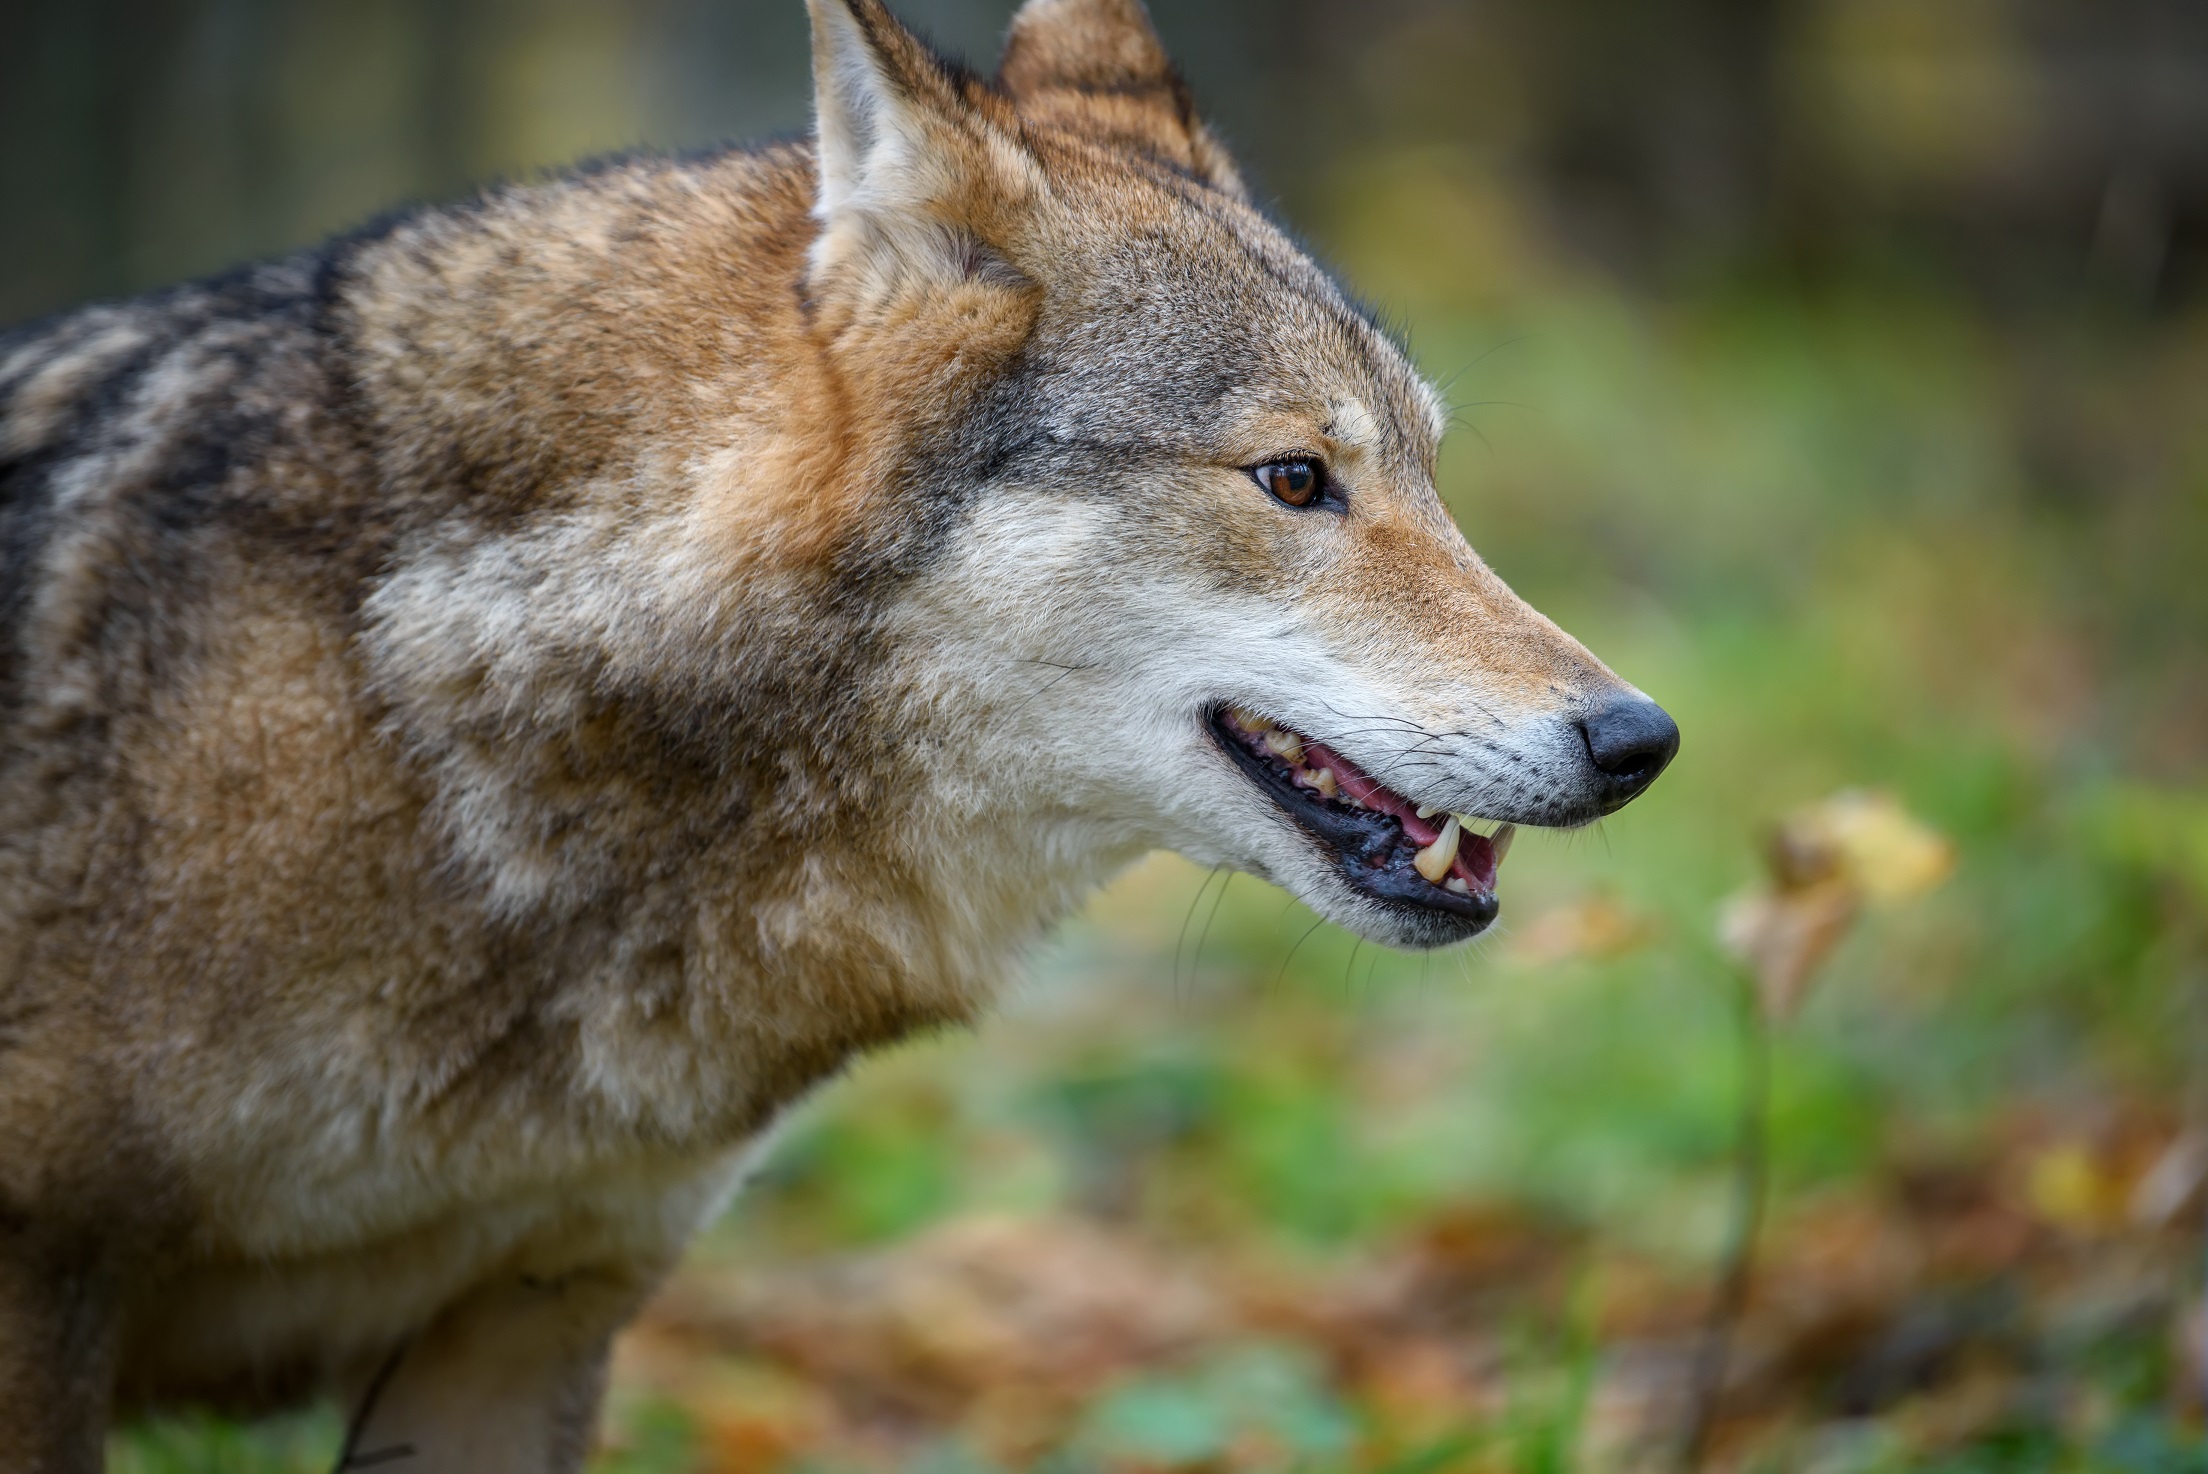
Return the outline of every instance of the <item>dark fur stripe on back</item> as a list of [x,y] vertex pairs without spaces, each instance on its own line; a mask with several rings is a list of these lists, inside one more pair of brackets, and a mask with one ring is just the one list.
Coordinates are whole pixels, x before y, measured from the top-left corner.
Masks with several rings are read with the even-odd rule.
[[[27,621],[40,593],[54,541],[69,520],[111,514],[129,525],[124,540],[153,567],[171,566],[187,552],[175,539],[216,514],[236,465],[266,450],[279,432],[267,404],[281,397],[241,392],[268,369],[273,348],[303,342],[320,313],[315,257],[252,266],[129,303],[91,307],[0,335],[0,717],[19,712],[25,694]],[[115,463],[140,458],[153,469],[141,477],[116,480]],[[157,378],[167,373],[184,381],[164,385],[165,402],[152,403]],[[82,472],[81,494],[64,507],[73,472]]]

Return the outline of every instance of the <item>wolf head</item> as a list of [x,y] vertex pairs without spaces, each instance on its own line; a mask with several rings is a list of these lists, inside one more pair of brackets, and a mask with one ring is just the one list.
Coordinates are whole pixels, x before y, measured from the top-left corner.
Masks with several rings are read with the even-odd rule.
[[1515,825],[1579,826],[1642,792],[1675,752],[1678,732],[1663,712],[1505,586],[1460,536],[1434,490],[1445,407],[1395,343],[1256,206],[1214,135],[1199,121],[1138,0],[1030,0],[1014,21],[998,76],[984,80],[936,57],[875,0],[811,0],[818,107],[817,231],[807,269],[808,312],[862,425],[858,461],[901,523],[943,529],[901,595],[899,638],[927,654],[906,672],[911,728],[930,753],[937,811],[1052,828],[1067,849],[1120,856],[1156,844],[1274,880],[1329,918],[1383,943],[1430,947],[1472,936],[1495,917],[1495,871]]

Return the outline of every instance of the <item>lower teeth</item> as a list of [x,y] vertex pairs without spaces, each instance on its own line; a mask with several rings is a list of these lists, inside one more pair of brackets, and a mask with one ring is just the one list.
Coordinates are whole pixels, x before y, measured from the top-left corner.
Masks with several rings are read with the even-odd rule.
[[[1340,798],[1341,788],[1335,775],[1328,769],[1311,770],[1303,766],[1304,755],[1300,737],[1262,717],[1230,707],[1229,714],[1233,724],[1253,738],[1257,738],[1272,755],[1286,760],[1301,778],[1328,800]],[[1457,831],[1471,828],[1452,815],[1445,822],[1442,836],[1419,852],[1417,867],[1423,876],[1430,869],[1444,872],[1439,884],[1449,893],[1469,897],[1473,890],[1466,878],[1447,872],[1455,858]],[[1506,854],[1515,836],[1516,825],[1500,824],[1488,838],[1498,862]],[[1419,805],[1415,813],[1424,821],[1445,812],[1431,805]]]

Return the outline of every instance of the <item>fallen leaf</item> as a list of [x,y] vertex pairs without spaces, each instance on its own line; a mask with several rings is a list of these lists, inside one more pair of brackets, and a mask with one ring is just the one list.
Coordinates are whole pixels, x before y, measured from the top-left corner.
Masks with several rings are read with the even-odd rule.
[[1594,894],[1550,906],[1513,934],[1508,951],[1518,961],[1547,965],[1576,960],[1604,960],[1624,956],[1643,948],[1658,935],[1658,927],[1648,918],[1629,910],[1608,895]]

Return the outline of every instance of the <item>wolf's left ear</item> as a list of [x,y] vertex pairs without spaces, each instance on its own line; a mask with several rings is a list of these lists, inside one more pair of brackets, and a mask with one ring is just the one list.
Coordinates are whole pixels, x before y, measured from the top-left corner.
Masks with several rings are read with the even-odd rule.
[[943,286],[997,276],[1016,283],[1018,277],[983,240],[988,225],[1002,221],[1021,189],[1016,151],[991,146],[981,108],[1004,105],[940,60],[877,0],[808,0],[813,36],[818,177],[814,214],[822,226],[812,254],[814,282],[833,276],[871,296],[920,280]]
[[1190,93],[1168,56],[1140,0],[1027,0],[1012,23],[998,78],[1024,118],[1152,156],[1237,198],[1247,199],[1247,190],[1225,149],[1196,115]]

